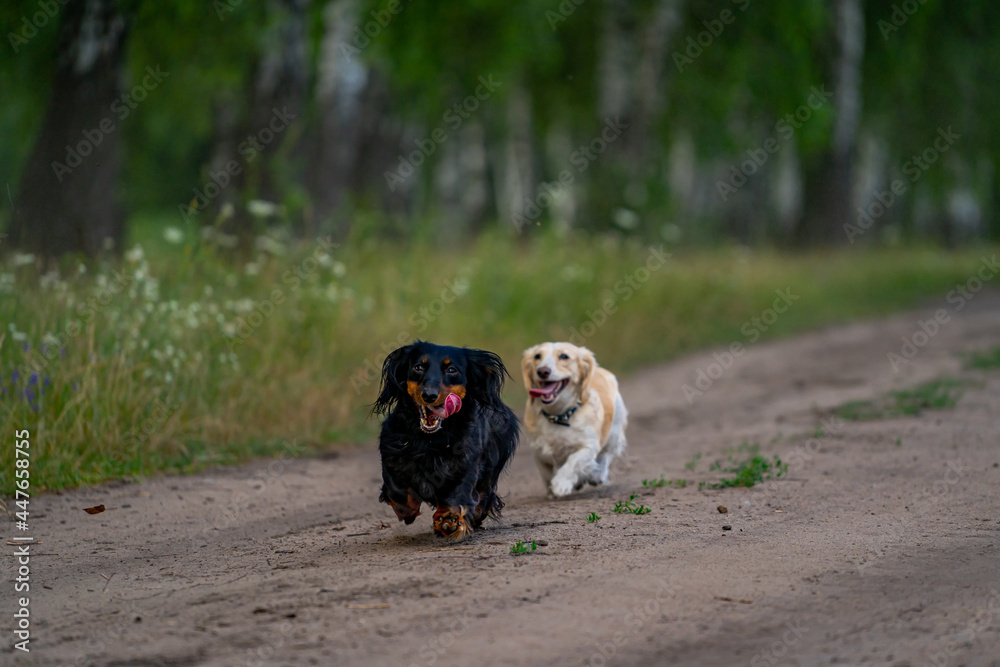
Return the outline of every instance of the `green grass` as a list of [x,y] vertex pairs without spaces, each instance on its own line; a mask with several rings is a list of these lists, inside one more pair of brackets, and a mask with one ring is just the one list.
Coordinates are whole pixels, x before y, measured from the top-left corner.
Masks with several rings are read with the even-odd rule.
[[884,397],[871,401],[855,401],[847,403],[836,410],[835,414],[842,419],[860,421],[906,416],[916,416],[927,410],[939,410],[953,407],[962,393],[965,383],[960,380],[946,378],[928,382],[908,390],[892,391]]
[[[238,261],[189,230],[178,245],[164,241],[163,226],[179,224],[174,218],[140,224],[121,263],[64,261],[58,272],[47,274],[10,256],[0,259],[0,323],[0,429],[30,429],[32,445],[31,489],[56,489],[170,471],[184,472],[292,450],[295,456],[374,440],[378,425],[367,417],[377,390],[377,372],[387,351],[415,338],[495,350],[516,374],[521,350],[542,340],[567,339],[594,320],[608,320],[583,341],[606,367],[618,374],[710,345],[748,342],[740,327],[772,304],[775,290],[789,288],[801,298],[761,335],[772,338],[852,318],[883,314],[945,293],[978,265],[979,252],[952,254],[929,250],[856,250],[795,256],[742,249],[680,252],[630,295],[614,291],[615,284],[644,265],[650,253],[644,244],[620,237],[542,236],[521,245],[502,233],[487,234],[471,246],[450,248],[427,242],[404,247],[370,239],[332,239],[341,245],[328,254],[315,242],[293,242],[273,232],[253,256]],[[12,446],[0,448],[0,495],[14,489]],[[504,398],[519,410],[526,396],[518,378],[509,383]],[[614,314],[599,312],[608,299],[616,300]],[[114,293],[116,271],[126,278]]]
[[624,513],[639,515],[649,514],[651,509],[643,505],[635,503],[634,500],[639,496],[636,494],[631,494],[628,500],[618,502],[612,509],[615,513],[623,514]]
[[717,470],[734,475],[730,477],[725,477],[714,483],[706,482],[699,482],[699,490],[706,488],[719,489],[738,487],[752,487],[768,479],[776,479],[782,477],[788,470],[788,464],[782,462],[778,456],[767,458],[759,454],[760,448],[759,444],[743,442],[735,451],[745,456],[739,460],[731,454],[728,458],[728,463],[719,461],[712,464],[709,470]]
[[993,370],[1000,369],[1000,345],[989,350],[973,353],[968,356],[966,363],[966,367],[970,369],[981,370]]
[[687,479],[671,480],[666,480],[664,476],[662,476],[658,479],[642,479],[642,486],[649,488],[660,488],[670,486],[677,488],[685,488],[687,485]]
[[537,550],[537,544],[533,541],[529,543],[518,541],[511,546],[510,551],[512,554],[517,555],[526,553]]
[[588,523],[595,523],[599,521],[600,521],[601,517],[594,512],[592,512],[588,515],[587,519]]

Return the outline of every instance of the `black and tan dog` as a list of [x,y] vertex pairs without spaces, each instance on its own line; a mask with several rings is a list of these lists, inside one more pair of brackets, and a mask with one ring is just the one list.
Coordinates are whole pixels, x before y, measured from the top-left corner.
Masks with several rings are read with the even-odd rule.
[[435,507],[433,525],[436,535],[462,540],[488,516],[498,518],[504,505],[497,491],[498,479],[516,449],[519,435],[517,417],[502,401],[501,392],[508,373],[500,357],[488,351],[438,345],[419,341],[393,351],[383,363],[381,390],[371,412],[387,416],[382,425],[379,446],[382,463],[383,485],[379,500],[390,505],[399,519],[410,525],[419,515],[422,502]]

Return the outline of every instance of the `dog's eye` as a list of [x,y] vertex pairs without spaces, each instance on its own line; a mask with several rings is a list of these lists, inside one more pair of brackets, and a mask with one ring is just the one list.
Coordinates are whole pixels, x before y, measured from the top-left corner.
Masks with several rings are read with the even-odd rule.
[[562,353],[559,355],[559,359],[561,360],[565,360],[569,359],[569,355],[566,354],[566,353]]
[[533,356],[535,360],[540,360],[541,358],[541,354],[539,353]]
[[458,374],[458,370],[455,366],[450,366],[446,371],[447,374],[451,375]]
[[422,373],[425,369],[423,365],[418,363],[413,367],[413,371],[417,372],[418,373]]

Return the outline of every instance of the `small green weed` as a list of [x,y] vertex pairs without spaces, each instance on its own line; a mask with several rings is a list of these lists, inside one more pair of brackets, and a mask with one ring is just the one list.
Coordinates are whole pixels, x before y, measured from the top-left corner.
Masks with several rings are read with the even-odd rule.
[[658,479],[653,480],[647,479],[642,479],[642,486],[649,488],[660,488],[664,487],[685,488],[687,485],[687,479],[671,480],[666,480],[664,476],[662,476]]
[[760,445],[745,442],[738,447],[736,451],[746,455],[744,459],[737,461],[731,454],[728,458],[729,467],[723,467],[724,463],[720,460],[713,463],[710,469],[734,474],[733,478],[722,478],[718,483],[699,482],[699,490],[706,488],[719,489],[734,487],[751,487],[767,479],[778,479],[788,471],[788,464],[782,462],[778,456],[769,459],[759,454]]
[[590,523],[595,523],[597,522],[602,518],[594,512],[592,512],[587,516],[587,521]]
[[993,370],[1000,369],[1000,345],[990,350],[972,353],[968,357],[966,361],[966,368],[980,370]]
[[634,503],[634,500],[639,496],[636,494],[631,494],[627,501],[620,501],[614,506],[613,511],[620,514],[627,513],[638,515],[650,514],[651,509],[643,505]]
[[911,389],[891,392],[885,398],[873,401],[853,401],[842,406],[834,412],[838,417],[849,420],[861,421],[904,416],[916,416],[929,409],[944,409],[954,407],[962,392],[963,382],[955,379],[940,379],[917,386]]
[[702,457],[702,453],[696,453],[692,458],[692,459],[685,464],[685,469],[691,471],[695,468]]
[[537,549],[537,543],[533,541],[529,543],[520,541],[516,541],[510,548],[510,552],[515,555],[522,554],[534,551]]

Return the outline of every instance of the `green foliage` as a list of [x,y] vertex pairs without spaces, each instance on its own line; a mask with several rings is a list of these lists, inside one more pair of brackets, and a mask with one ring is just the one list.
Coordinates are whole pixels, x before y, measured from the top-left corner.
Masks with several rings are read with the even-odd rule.
[[[342,444],[371,441],[377,430],[367,411],[377,391],[377,372],[387,351],[416,337],[494,350],[511,364],[536,341],[567,339],[605,299],[614,298],[613,285],[647,261],[648,249],[624,238],[541,237],[520,246],[498,235],[452,250],[430,243],[403,248],[369,239],[342,243],[327,259],[317,242],[297,242],[279,228],[268,233],[259,255],[239,262],[192,231],[174,230],[163,236],[172,219],[150,219],[134,226],[135,247],[121,262],[65,263],[60,272],[47,275],[12,255],[0,262],[0,321],[7,323],[0,346],[0,384],[19,400],[0,399],[0,428],[9,432],[30,425],[40,450],[32,469],[33,488],[62,488],[167,470],[185,471],[280,451],[293,442],[303,454]],[[804,296],[765,335],[780,336],[849,318],[887,312],[944,293],[978,264],[978,254],[944,254],[922,251],[795,255],[716,252],[680,254],[658,271],[585,342],[616,374],[712,344],[742,340],[741,325],[773,302],[775,286],[792,286]],[[52,357],[37,371],[45,393],[25,399],[30,365],[45,342]],[[13,488],[11,449],[0,449],[0,494]],[[504,392],[509,405],[523,404],[525,391],[513,381]],[[130,278],[124,288],[113,294],[116,272]],[[454,303],[439,309],[442,292],[453,289]]]
[[510,548],[511,555],[519,555],[535,551],[537,548],[537,544],[533,541],[529,543],[520,541],[516,541]]
[[675,480],[667,480],[661,474],[661,478],[652,480],[646,479],[642,479],[642,486],[649,488],[659,488],[667,486],[672,486],[676,488],[685,488],[687,485],[687,480],[683,479]]
[[969,356],[966,362],[966,367],[971,369],[982,370],[994,370],[1000,368],[1000,346],[992,348],[994,349],[974,353]]
[[929,382],[907,390],[890,392],[886,397],[873,401],[852,401],[838,408],[835,413],[838,417],[849,420],[861,421],[906,416],[917,416],[925,410],[946,409],[954,406],[956,401],[961,395],[964,382],[954,379],[942,379]]
[[601,518],[600,516],[595,513],[597,512],[592,512],[588,515],[587,519],[588,523],[594,523],[598,522]]
[[626,513],[636,515],[642,515],[651,513],[651,509],[643,505],[635,503],[634,500],[639,496],[636,494],[631,494],[628,500],[620,501],[612,508],[613,512],[621,514]]
[[769,459],[760,455],[760,444],[744,442],[736,449],[736,453],[746,455],[741,459],[737,459],[732,455],[728,456],[728,465],[720,461],[713,464],[710,469],[733,474],[733,477],[723,478],[717,483],[699,482],[699,490],[706,488],[715,489],[721,489],[735,487],[751,487],[768,479],[776,479],[781,477],[788,471],[788,464],[782,462],[778,456]]

